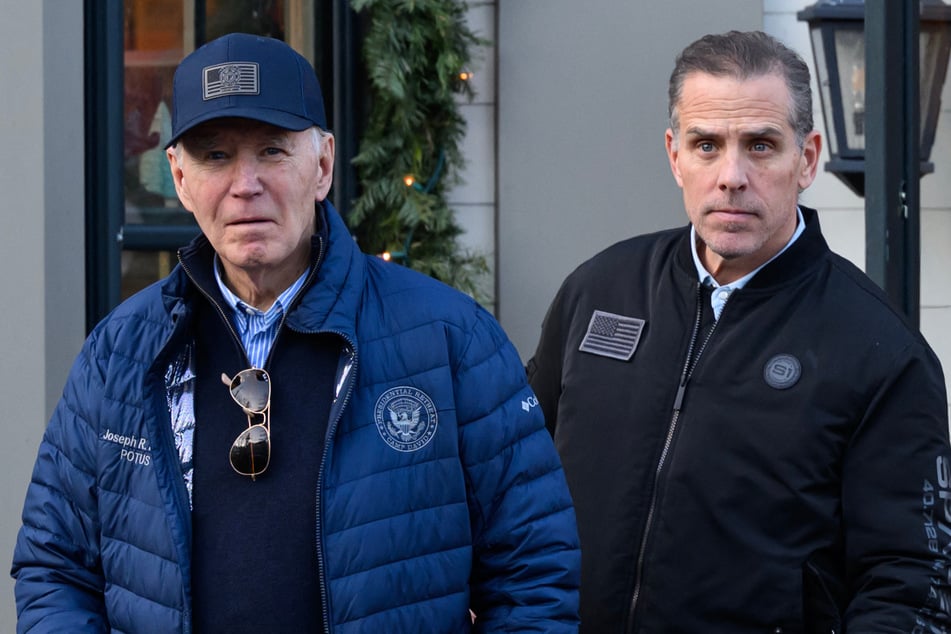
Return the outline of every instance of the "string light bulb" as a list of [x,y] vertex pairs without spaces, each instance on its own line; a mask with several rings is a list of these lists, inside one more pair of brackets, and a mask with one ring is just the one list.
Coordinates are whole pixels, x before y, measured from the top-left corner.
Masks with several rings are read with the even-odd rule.
[[459,72],[458,76],[460,80],[465,82],[469,81],[472,77],[472,73],[466,70],[464,70]]
[[[403,177],[403,181],[406,187],[410,187],[424,194],[430,194],[434,188],[438,183],[442,173],[445,161],[445,152],[440,148],[437,158],[436,164],[431,175],[424,185],[419,183],[412,174],[407,174]],[[404,243],[404,250],[395,252],[386,251],[377,256],[386,261],[395,261],[409,264],[410,259],[409,254],[413,238],[414,227],[411,227]]]

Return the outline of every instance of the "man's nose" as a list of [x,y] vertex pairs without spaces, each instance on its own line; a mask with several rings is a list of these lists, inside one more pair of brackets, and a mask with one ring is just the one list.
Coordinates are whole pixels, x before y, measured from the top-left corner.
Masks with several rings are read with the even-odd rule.
[[748,162],[743,153],[738,150],[730,150],[725,152],[721,160],[718,175],[718,188],[722,191],[742,191],[747,187],[748,181]]
[[238,156],[234,163],[234,168],[232,186],[232,191],[233,195],[243,197],[256,195],[262,191],[263,187],[260,178],[259,163],[252,157],[242,156]]

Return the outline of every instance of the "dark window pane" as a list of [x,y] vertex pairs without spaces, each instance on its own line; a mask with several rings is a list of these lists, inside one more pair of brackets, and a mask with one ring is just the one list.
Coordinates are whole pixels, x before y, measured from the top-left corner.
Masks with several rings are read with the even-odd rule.
[[209,41],[231,32],[241,32],[267,36],[285,40],[285,19],[284,0],[206,0],[207,14],[206,40]]
[[121,299],[125,299],[154,282],[166,276],[177,263],[176,254],[170,251],[127,251],[122,252],[121,263],[122,270],[121,281]]
[[171,105],[172,79],[175,68],[185,53],[184,41],[185,21],[183,0],[125,0],[125,55],[124,88],[125,110],[124,147],[125,224],[190,224],[194,220],[180,208],[167,162],[164,147],[171,135]]

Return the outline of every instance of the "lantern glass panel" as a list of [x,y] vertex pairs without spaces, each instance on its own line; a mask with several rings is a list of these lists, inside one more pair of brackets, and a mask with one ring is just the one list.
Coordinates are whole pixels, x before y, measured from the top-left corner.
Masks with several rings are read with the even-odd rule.
[[812,41],[812,47],[815,59],[816,78],[823,110],[824,121],[827,129],[826,138],[830,154],[835,155],[839,153],[837,136],[833,131],[834,121],[832,88],[826,59],[824,41],[824,30],[818,26],[814,26],[810,29]]
[[922,21],[920,28],[919,52],[920,56],[919,87],[920,100],[921,150],[922,160],[928,160],[934,138],[934,130],[937,125],[937,118],[940,107],[941,94],[944,84],[948,61],[950,31],[948,22]]
[[848,150],[864,150],[865,146],[865,47],[864,30],[860,28],[845,28],[835,31],[835,47],[841,93],[843,121],[845,132],[845,145]]
[[943,81],[944,77],[937,77],[936,67],[940,48],[942,33],[922,23],[920,35],[920,92],[922,103],[926,102],[932,91],[932,83],[936,81]]

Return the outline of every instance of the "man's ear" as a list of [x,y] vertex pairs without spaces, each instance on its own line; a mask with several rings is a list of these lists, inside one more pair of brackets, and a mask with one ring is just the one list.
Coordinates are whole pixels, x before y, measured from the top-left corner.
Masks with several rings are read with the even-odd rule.
[[166,154],[177,195],[184,208],[190,211],[192,207],[187,188],[185,185],[185,178],[181,163],[177,155],[174,147],[166,148]]
[[315,199],[319,202],[323,201],[328,195],[332,185],[335,153],[335,140],[332,134],[328,133],[324,133],[321,142],[321,151],[318,160],[318,180],[317,189],[315,193]]
[[799,190],[802,191],[809,187],[814,180],[817,173],[817,169],[820,159],[822,140],[820,133],[814,130],[804,139],[801,160],[801,167],[798,180]]
[[670,168],[678,186],[682,187],[683,185],[678,163],[677,161],[679,154],[679,143],[675,140],[673,130],[668,128],[665,133],[665,145],[669,161]]

